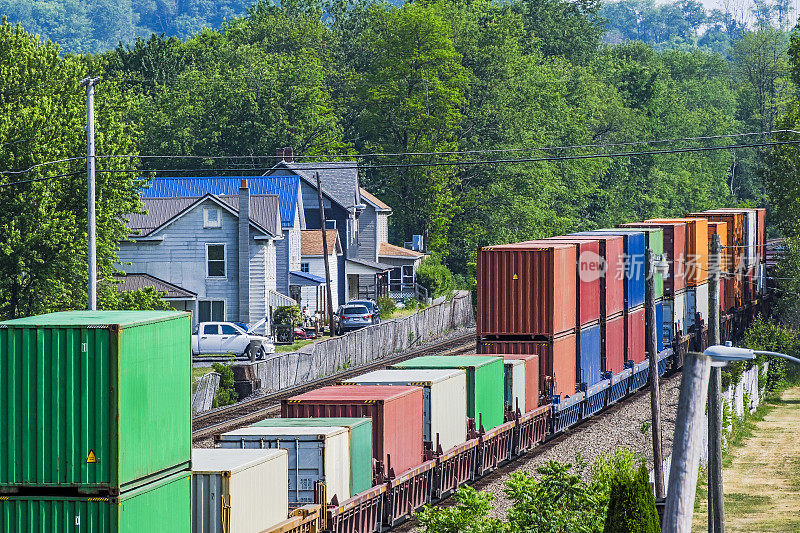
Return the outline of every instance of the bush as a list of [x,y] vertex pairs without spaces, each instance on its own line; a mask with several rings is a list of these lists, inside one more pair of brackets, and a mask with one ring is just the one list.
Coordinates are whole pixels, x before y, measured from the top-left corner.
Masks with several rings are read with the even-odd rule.
[[213,363],[212,366],[215,372],[220,373],[220,380],[213,404],[213,407],[219,407],[235,403],[238,399],[238,395],[235,390],[234,385],[234,376],[230,365],[219,363]]
[[[795,331],[779,323],[766,319],[759,314],[745,333],[745,347],[752,349],[778,352],[797,357],[800,346],[800,339]],[[758,356],[756,360],[759,364],[766,360],[770,361],[765,382],[767,390],[771,392],[785,388],[789,383],[797,378],[795,368],[783,359],[766,356]]]
[[296,325],[302,323],[302,316],[300,308],[297,304],[293,306],[281,306],[277,307],[273,314],[273,324],[285,324]]
[[422,261],[417,271],[416,276],[417,282],[428,290],[428,296],[431,298],[437,298],[441,296],[451,296],[455,288],[455,282],[451,272],[436,256],[430,256]]
[[394,301],[390,298],[384,296],[378,298],[377,303],[380,309],[380,314],[382,319],[386,319],[390,318],[396,309],[396,305]]
[[655,506],[655,499],[650,488],[647,469],[644,464],[641,464],[638,471],[632,478],[622,475],[618,476],[611,490],[610,499],[605,522],[604,533],[657,533],[661,531],[658,515]]

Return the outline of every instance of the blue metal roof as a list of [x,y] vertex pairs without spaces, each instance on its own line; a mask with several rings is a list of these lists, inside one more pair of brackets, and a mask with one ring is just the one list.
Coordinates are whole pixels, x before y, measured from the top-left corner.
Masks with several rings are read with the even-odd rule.
[[141,198],[201,197],[206,194],[223,195],[237,195],[242,178],[247,179],[251,194],[278,194],[281,214],[281,223],[283,227],[291,227],[294,222],[299,191],[300,176],[210,176],[208,177],[157,177],[151,180],[148,188],[141,189]]
[[323,285],[326,283],[325,279],[319,276],[312,274],[304,272],[298,271],[290,271],[290,276],[294,278],[292,284],[301,285]]

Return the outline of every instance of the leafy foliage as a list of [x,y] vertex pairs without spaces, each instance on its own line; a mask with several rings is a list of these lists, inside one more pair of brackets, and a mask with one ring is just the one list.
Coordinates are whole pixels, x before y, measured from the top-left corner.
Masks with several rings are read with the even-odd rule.
[[98,305],[100,309],[107,310],[167,310],[174,309],[167,303],[163,299],[167,294],[158,292],[152,287],[146,287],[133,291],[122,292],[112,291],[103,291]]
[[437,298],[440,296],[448,296],[452,295],[455,285],[452,273],[436,256],[430,256],[423,260],[417,270],[417,282],[428,290],[428,296],[431,298]]
[[302,314],[298,305],[291,306],[278,306],[273,313],[273,320],[275,324],[287,324],[296,325],[301,323],[302,319]]
[[213,403],[213,408],[234,404],[238,399],[238,395],[235,390],[234,385],[234,375],[230,365],[219,363],[213,363],[212,366],[215,372],[220,373],[220,381]]
[[[758,315],[745,333],[745,346],[752,349],[778,352],[796,357],[800,356],[800,338],[796,330]],[[786,386],[788,378],[798,373],[795,366],[783,359],[758,356],[757,363],[761,363],[765,360],[769,361],[768,369],[766,376],[760,376],[760,379],[766,379],[765,385],[769,391],[780,390]]]
[[641,464],[633,479],[626,479],[622,476],[617,477],[611,491],[610,501],[604,529],[604,533],[660,533],[661,529],[659,520],[655,505],[655,499],[649,484],[648,472],[644,464]]
[[397,308],[394,300],[388,297],[383,296],[378,298],[377,304],[380,309],[380,314],[382,319],[386,319],[390,318]]

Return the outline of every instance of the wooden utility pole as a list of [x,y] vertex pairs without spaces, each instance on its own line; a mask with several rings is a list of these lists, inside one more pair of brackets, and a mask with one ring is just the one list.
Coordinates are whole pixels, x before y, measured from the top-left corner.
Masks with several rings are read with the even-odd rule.
[[669,480],[670,486],[667,495],[665,513],[662,525],[662,531],[673,533],[691,533],[699,464],[702,447],[700,437],[704,428],[705,405],[708,391],[710,358],[700,353],[688,352],[684,360],[680,392],[675,427],[671,465]]
[[[721,445],[722,413],[721,390],[721,367],[712,367],[710,373],[708,408],[708,447],[709,519],[709,533],[724,533],[725,529],[724,518],[724,498],[722,476],[722,449]],[[712,235],[709,262],[709,320],[708,341],[709,345],[717,345],[721,343],[720,334],[720,296],[719,292],[720,278],[720,242],[719,235]]]
[[645,339],[646,350],[649,358],[649,364],[651,384],[651,422],[654,467],[655,489],[656,498],[665,498],[665,493],[660,416],[660,390],[659,385],[657,336],[660,332],[656,323],[655,280],[655,260],[653,250],[648,248],[645,269],[645,321],[647,325]]
[[327,235],[325,224],[326,221],[325,216],[324,205],[319,172],[316,172],[316,179],[322,237],[327,293],[327,308],[329,319],[329,333],[331,337],[335,334],[333,309],[332,302],[332,294],[330,270],[328,250]]

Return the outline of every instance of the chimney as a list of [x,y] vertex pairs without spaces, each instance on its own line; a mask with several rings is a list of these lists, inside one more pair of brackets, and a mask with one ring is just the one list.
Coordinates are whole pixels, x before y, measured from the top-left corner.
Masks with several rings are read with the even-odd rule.
[[277,148],[276,151],[276,162],[280,162],[284,161],[284,148]]
[[238,224],[238,295],[239,321],[245,323],[250,323],[250,268],[249,231],[250,193],[246,179],[242,179],[240,185],[238,196],[238,209],[239,213]]
[[291,146],[289,147],[284,148],[284,160],[287,162],[293,162],[293,149]]

